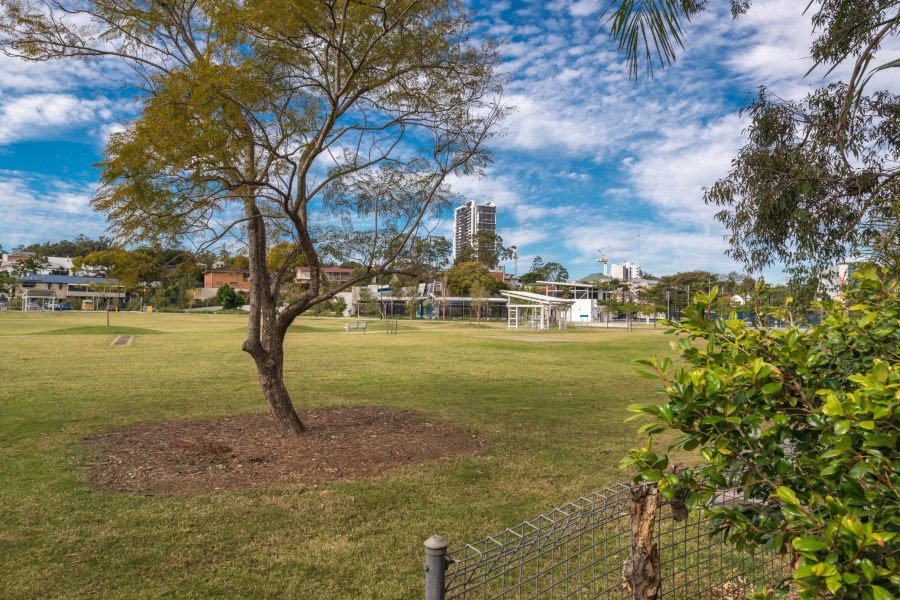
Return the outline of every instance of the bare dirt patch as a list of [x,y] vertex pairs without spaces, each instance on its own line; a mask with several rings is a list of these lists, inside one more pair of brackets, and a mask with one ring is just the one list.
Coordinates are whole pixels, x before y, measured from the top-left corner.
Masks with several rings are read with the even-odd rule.
[[458,428],[425,420],[415,413],[375,407],[333,409],[301,412],[300,417],[309,430],[300,437],[280,437],[276,433],[270,416],[248,416],[204,422],[171,422],[137,425],[88,437],[86,441],[97,449],[91,463],[93,484],[103,490],[178,495],[206,494],[226,490],[242,490],[281,482],[311,484],[385,474],[405,466],[448,456],[473,456],[484,452],[487,444],[484,440]]

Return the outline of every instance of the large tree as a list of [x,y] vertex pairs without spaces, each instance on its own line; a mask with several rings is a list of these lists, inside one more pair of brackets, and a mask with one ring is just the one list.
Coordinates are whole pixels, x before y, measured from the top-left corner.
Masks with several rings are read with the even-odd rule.
[[540,256],[536,256],[532,261],[531,270],[520,278],[523,284],[533,284],[540,281],[566,282],[569,278],[568,270],[560,263],[556,262],[547,262],[546,264]]
[[107,327],[110,323],[108,305],[113,298],[118,304],[118,293],[123,292],[127,294],[139,285],[148,283],[150,278],[158,270],[158,265],[154,257],[150,253],[138,250],[132,251],[118,248],[93,252],[84,256],[78,256],[73,259],[73,267],[76,272],[80,271],[87,275],[98,276],[117,280],[115,284],[109,281],[88,284],[91,290],[95,292],[102,302],[106,309]]
[[477,288],[490,294],[499,288],[498,282],[492,278],[487,266],[479,262],[469,262],[456,265],[447,271],[447,290],[451,295],[466,296],[472,294]]
[[16,279],[13,274],[5,270],[0,270],[0,294],[3,294],[7,298],[11,300],[15,296]]
[[[284,336],[296,317],[340,291],[391,269],[427,220],[445,210],[449,193],[445,181],[450,174],[476,175],[489,159],[484,146],[502,115],[495,47],[469,38],[470,21],[453,0],[311,0],[300,2],[285,0],[134,2],[123,0],[1,0],[0,47],[8,54],[31,60],[110,57],[124,61],[135,75],[129,83],[141,90],[138,115],[109,140],[102,166],[102,190],[93,205],[108,215],[116,238],[134,242],[153,241],[212,243],[232,235],[247,243],[251,283],[248,334],[242,348],[254,358],[265,397],[281,433],[304,431],[283,380]],[[346,257],[366,265],[365,270],[337,287],[326,283],[320,249],[344,246]],[[285,272],[302,254],[312,271],[309,288],[282,307],[278,301]],[[293,248],[274,269],[266,263],[270,246],[287,241]]]
[[644,294],[644,298],[659,305],[665,305],[667,289],[672,296],[676,290],[680,293],[683,306],[692,296],[692,292],[706,291],[719,284],[720,276],[710,272],[700,270],[698,271],[680,272],[673,275],[667,275],[659,277],[656,285],[651,288]]
[[511,259],[513,255],[513,249],[504,246],[503,238],[493,231],[484,229],[476,232],[470,244],[461,245],[457,250],[454,260],[455,265],[471,262],[480,262],[490,269],[496,268],[501,261]]
[[[747,143],[739,152],[728,175],[705,191],[705,201],[722,208],[716,217],[730,229],[730,254],[753,270],[781,261],[796,273],[817,275],[837,261],[853,256],[866,258],[897,274],[900,270],[900,183],[900,97],[891,91],[875,89],[884,71],[900,66],[898,58],[877,56],[900,31],[900,0],[814,0],[797,4],[797,9],[810,11],[817,36],[809,51],[820,74],[845,64],[849,69],[847,81],[822,86],[800,101],[782,100],[763,88],[745,112],[750,116]],[[651,71],[654,60],[662,67],[673,61],[684,36],[684,23],[708,4],[694,0],[656,0],[652,2],[614,1],[607,25],[628,60],[635,77],[643,61]],[[729,0],[734,17],[751,9],[751,0]]]
[[78,256],[73,259],[73,268],[86,274],[117,279],[123,288],[127,291],[143,283],[147,283],[151,277],[157,272],[159,266],[154,256],[147,252],[137,250],[133,251],[117,248],[113,249],[92,252],[84,256]]

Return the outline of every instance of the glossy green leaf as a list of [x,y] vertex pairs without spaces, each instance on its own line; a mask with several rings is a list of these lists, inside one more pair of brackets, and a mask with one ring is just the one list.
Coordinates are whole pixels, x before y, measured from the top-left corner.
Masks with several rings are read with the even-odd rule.
[[826,549],[828,546],[820,540],[812,538],[796,538],[792,541],[792,545],[798,552],[817,552]]
[[794,491],[784,486],[781,486],[777,488],[775,495],[781,500],[786,503],[793,505],[799,505],[799,500],[796,495]]

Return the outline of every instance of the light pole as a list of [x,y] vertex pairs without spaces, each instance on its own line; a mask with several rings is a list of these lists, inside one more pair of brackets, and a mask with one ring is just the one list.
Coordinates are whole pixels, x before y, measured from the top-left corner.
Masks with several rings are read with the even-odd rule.
[[670,290],[668,287],[666,290],[666,320],[671,322],[670,294]]
[[514,268],[514,278],[517,278],[518,264],[518,258],[519,258],[518,254],[517,245],[513,245],[509,247],[513,254]]

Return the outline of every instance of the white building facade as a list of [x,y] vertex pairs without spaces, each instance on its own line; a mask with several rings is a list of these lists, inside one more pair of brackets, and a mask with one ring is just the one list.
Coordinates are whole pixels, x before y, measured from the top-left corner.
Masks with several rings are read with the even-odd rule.
[[473,246],[477,232],[485,230],[496,233],[496,207],[494,203],[490,202],[478,206],[473,200],[454,210],[454,237],[453,254],[455,259],[463,245]]
[[638,264],[626,261],[618,264],[612,264],[610,268],[610,277],[622,281],[626,281],[640,278],[640,267]]
[[[45,274],[70,275],[73,270],[73,259],[68,257],[45,257],[45,263],[35,272],[38,274]],[[34,253],[26,252],[12,252],[4,254],[0,258],[0,269],[11,273],[19,263],[34,258]]]

